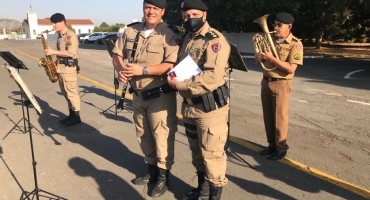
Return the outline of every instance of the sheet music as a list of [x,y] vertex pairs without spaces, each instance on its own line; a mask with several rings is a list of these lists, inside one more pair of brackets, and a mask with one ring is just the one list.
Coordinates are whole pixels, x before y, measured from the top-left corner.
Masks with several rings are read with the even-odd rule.
[[177,78],[177,80],[182,81],[183,81],[197,75],[202,71],[190,56],[189,54],[185,59],[184,59],[169,72],[168,73],[169,76],[173,76]]

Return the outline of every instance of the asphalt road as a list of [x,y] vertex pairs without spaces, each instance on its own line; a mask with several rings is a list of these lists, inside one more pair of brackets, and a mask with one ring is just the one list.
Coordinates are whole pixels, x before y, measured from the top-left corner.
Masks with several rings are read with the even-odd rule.
[[[366,199],[370,198],[370,104],[370,60],[348,59],[304,59],[304,66],[298,68],[293,84],[293,90],[290,103],[290,125],[288,143],[290,147],[287,157],[280,162],[269,161],[266,157],[259,155],[256,151],[266,144],[260,99],[261,68],[255,64],[254,59],[245,59],[249,72],[233,70],[226,80],[230,83],[231,99],[230,147],[233,153],[229,152],[229,158],[227,174],[229,181],[223,192],[222,199]],[[110,56],[103,45],[91,44],[80,44],[79,59],[81,70],[79,81],[79,88],[82,104],[81,114],[83,123],[70,128],[57,123],[67,113],[66,103],[60,92],[57,83],[51,83],[45,73],[44,69],[37,66],[37,60],[45,56],[40,40],[0,40],[0,51],[10,51],[27,65],[31,70],[20,70],[19,74],[30,89],[43,110],[42,115],[37,115],[33,108],[29,109],[30,121],[34,127],[32,133],[39,188],[68,199],[151,199],[148,195],[154,185],[138,186],[131,183],[132,179],[142,174],[145,168],[141,151],[136,141],[131,110],[131,96],[127,95],[126,110],[115,115],[114,110],[103,112],[114,103],[113,72]],[[10,77],[6,69],[0,69],[0,138],[0,178],[1,182],[0,198],[5,200],[20,199],[26,191],[30,192],[36,187],[33,174],[29,134],[16,130],[8,133],[22,117],[22,104],[18,87]],[[179,129],[176,139],[176,149],[175,164],[172,171],[170,191],[159,199],[179,199],[182,193],[186,192],[196,185],[195,171],[191,164],[190,153],[181,120],[179,120]],[[304,169],[294,168],[292,162],[304,167]],[[55,46],[55,41],[47,40],[50,47]],[[178,108],[182,98],[178,96]],[[241,161],[238,156],[249,163]],[[251,169],[248,164],[252,165],[255,169]],[[23,130],[23,120],[20,125]]]

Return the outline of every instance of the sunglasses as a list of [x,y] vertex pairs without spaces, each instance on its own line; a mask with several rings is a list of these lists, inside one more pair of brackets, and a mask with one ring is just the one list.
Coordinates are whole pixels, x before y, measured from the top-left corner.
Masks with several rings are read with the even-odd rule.
[[274,23],[273,22],[272,27],[278,26],[280,29],[283,25],[283,23]]

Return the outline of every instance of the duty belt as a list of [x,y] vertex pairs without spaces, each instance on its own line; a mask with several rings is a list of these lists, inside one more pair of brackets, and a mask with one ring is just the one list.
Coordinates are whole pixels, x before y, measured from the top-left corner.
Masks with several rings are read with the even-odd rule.
[[78,65],[78,61],[79,60],[75,59],[61,58],[63,59],[58,59],[58,62],[59,64],[63,64],[67,66],[74,67],[72,66],[76,66]]
[[216,109],[215,103],[217,104],[218,108],[220,108],[226,105],[227,105],[227,101],[229,96],[227,83],[219,87],[215,90],[211,92],[209,92],[200,96],[192,98],[184,98],[184,104],[194,105],[199,104],[203,104],[205,112],[209,112]]
[[129,90],[130,93],[134,93],[136,96],[141,97],[142,97],[144,101],[147,100],[153,99],[159,97],[160,97],[160,93],[164,93],[164,94],[168,93],[172,91],[177,91],[168,85],[168,83],[161,86],[146,90],[139,92],[131,88]]
[[290,79],[282,78],[274,78],[263,76],[263,79],[268,80],[266,81],[272,82],[284,80],[288,80]]

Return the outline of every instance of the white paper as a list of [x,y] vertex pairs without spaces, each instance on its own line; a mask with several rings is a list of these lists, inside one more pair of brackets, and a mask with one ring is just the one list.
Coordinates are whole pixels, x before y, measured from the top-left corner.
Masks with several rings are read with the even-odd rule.
[[168,75],[173,74],[174,74],[178,81],[182,81],[190,78],[193,76],[198,75],[201,71],[201,70],[191,57],[189,55],[184,59],[169,72],[168,71]]

